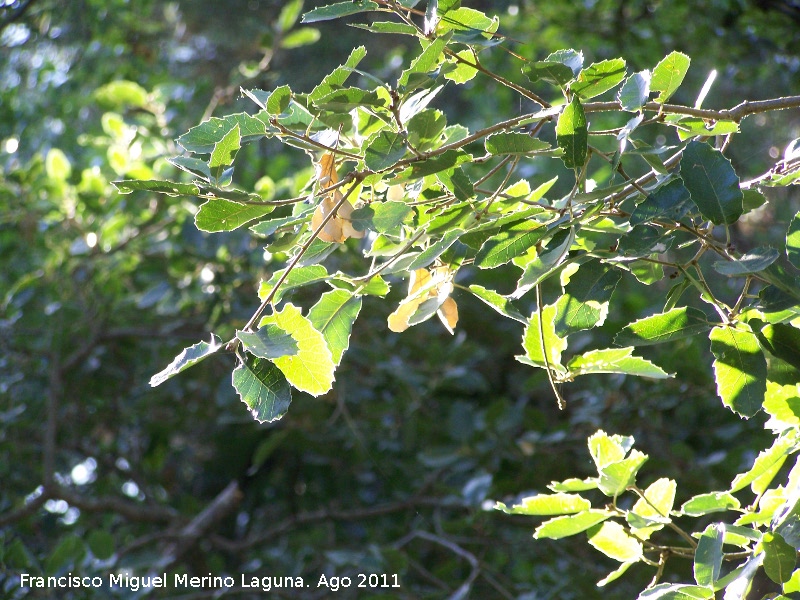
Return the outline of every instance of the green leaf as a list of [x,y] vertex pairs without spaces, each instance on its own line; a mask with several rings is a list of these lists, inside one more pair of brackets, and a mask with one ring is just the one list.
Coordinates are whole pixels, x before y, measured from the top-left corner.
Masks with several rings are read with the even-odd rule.
[[800,269],[800,211],[794,216],[789,225],[786,236],[786,252],[789,260],[794,267]]
[[615,87],[624,79],[626,72],[626,64],[623,59],[618,58],[594,63],[584,69],[579,73],[576,81],[570,85],[570,91],[585,100],[595,97]]
[[313,44],[317,42],[321,37],[321,33],[318,29],[309,27],[301,27],[289,33],[281,39],[280,46],[284,49],[293,49]]
[[574,79],[574,75],[573,70],[567,65],[557,62],[547,61],[538,61],[528,64],[523,67],[522,71],[531,82],[535,82],[542,80],[562,87]]
[[517,308],[510,299],[494,291],[479,285],[474,284],[469,286],[469,290],[477,297],[497,312],[502,315],[527,325],[528,320]]
[[555,325],[556,331],[561,337],[574,332],[602,325],[608,313],[609,301],[622,275],[620,271],[609,267],[598,262],[591,262],[580,266],[576,273],[571,274],[569,282],[564,286],[564,293],[556,303],[558,314]]
[[681,175],[685,185],[704,218],[718,225],[723,224],[729,225],[737,221],[743,212],[743,194],[739,186],[739,179],[729,161],[722,153],[704,142],[692,141],[687,146],[681,159]]
[[710,332],[711,350],[715,357],[713,365],[717,386],[717,391],[724,404],[742,416],[749,418],[759,411],[764,401],[767,371],[765,358],[759,346],[756,336],[749,332],[737,330],[731,327],[723,327],[717,326]]
[[756,332],[756,335],[764,347],[774,356],[793,366],[797,369],[800,369],[800,329],[784,323],[766,324],[761,330]]
[[781,535],[777,533],[766,532],[762,538],[761,546],[765,554],[763,563],[764,569],[768,577],[773,581],[780,584],[787,582],[791,579],[793,571],[797,562],[797,551],[794,547],[787,543]]
[[411,117],[408,121],[406,125],[409,143],[419,151],[426,151],[431,149],[437,145],[446,127],[447,121],[445,115],[441,111],[432,109],[425,109]]
[[618,99],[623,110],[635,112],[640,110],[647,101],[650,91],[651,73],[647,70],[643,70],[628,77],[618,93]]
[[598,486],[601,492],[611,497],[616,497],[625,491],[630,486],[635,484],[635,477],[638,471],[644,463],[648,460],[648,456],[637,450],[633,450],[627,458],[621,460],[607,465],[599,469]]
[[269,114],[275,116],[283,114],[288,108],[291,100],[292,92],[288,85],[284,85],[273,90],[266,102],[266,109]]
[[330,5],[316,8],[302,15],[301,23],[309,23],[337,19],[342,17],[365,12],[373,11],[379,8],[378,4],[369,0],[358,0],[356,1],[349,0]]
[[313,102],[314,105],[322,109],[342,113],[346,113],[359,106],[382,107],[385,105],[385,99],[376,92],[364,90],[357,88],[348,87],[336,89],[329,93],[324,95]]
[[[558,336],[555,331],[554,324],[556,310],[554,305],[545,305],[542,315],[543,329],[540,329],[539,316],[538,310],[534,312],[528,320],[528,324],[524,331],[523,338],[523,347],[526,353],[523,361],[540,367],[545,367],[545,360],[542,345],[542,330],[548,360],[551,367],[561,367],[561,353],[567,348],[567,340]],[[518,355],[517,360],[522,359]]]
[[591,509],[591,502],[577,494],[555,493],[557,494],[541,494],[523,498],[520,503],[508,508],[503,502],[494,507],[510,514],[516,514],[536,516],[545,516],[571,514],[582,512]]
[[192,196],[196,196],[200,194],[198,186],[194,184],[179,183],[167,181],[155,180],[121,180],[111,182],[117,189],[120,194],[128,194],[137,191],[149,191],[166,194],[172,196],[179,196],[183,195]]
[[315,205],[303,209],[300,213],[286,217],[274,218],[262,221],[250,227],[249,230],[257,235],[266,237],[275,233],[278,229],[287,228],[308,221],[315,209]]
[[454,169],[450,169],[438,172],[436,177],[445,187],[448,191],[452,193],[458,200],[463,201],[467,200],[475,195],[474,190],[474,186],[472,182],[460,166]]
[[371,230],[382,233],[390,232],[400,226],[412,212],[411,207],[402,202],[384,201],[386,202],[374,202],[361,208],[354,210],[351,214],[350,218],[353,228],[359,231]]
[[715,597],[715,593],[713,589],[699,586],[684,584],[677,584],[663,583],[646,589],[638,596],[637,600],[710,600]]
[[432,263],[456,242],[463,233],[461,229],[451,229],[444,234],[440,240],[434,242],[405,265],[402,269],[410,271],[425,267]]
[[732,277],[744,276],[762,271],[774,262],[778,258],[779,254],[776,249],[768,247],[759,247],[738,258],[740,259],[729,261],[716,261],[713,265],[714,269],[720,274]]
[[241,399],[247,406],[253,417],[259,422],[270,422],[281,418],[288,410],[291,400],[291,391],[286,379],[281,371],[270,361],[252,356],[246,355],[244,359],[234,370],[232,374],[232,383]]
[[398,80],[398,86],[408,86],[412,74],[426,74],[434,70],[441,60],[443,51],[447,42],[447,37],[439,37],[427,44],[421,54],[413,60],[408,69],[404,70]]
[[302,12],[303,4],[303,0],[290,0],[284,4],[275,23],[276,31],[283,32],[289,31],[296,23]]
[[262,327],[267,324],[273,324],[289,333],[299,345],[297,354],[274,359],[274,363],[283,373],[290,384],[299,390],[318,397],[331,389],[334,379],[335,364],[323,334],[316,330],[308,319],[302,315],[299,308],[289,303],[285,305],[283,310],[263,318],[259,326]]
[[655,532],[663,528],[665,523],[670,522],[670,513],[673,508],[677,485],[675,481],[667,478],[660,478],[647,487],[643,492],[644,498],[639,498],[625,518],[633,529],[633,533],[638,539],[647,540]]
[[[308,100],[312,102],[328,94],[344,85],[346,81],[361,61],[366,55],[366,50],[362,45],[352,50],[347,60],[323,78],[323,80],[309,93]],[[339,5],[347,4],[351,7],[359,5],[351,2],[344,2]],[[304,21],[306,16],[312,13],[307,13],[304,17]]]
[[211,338],[211,342],[200,342],[190,347],[186,348],[163,370],[151,377],[149,383],[151,387],[155,387],[186,369],[196,364],[221,349],[223,345],[220,338],[212,334]]
[[456,56],[463,60],[459,61],[454,56],[453,60],[454,68],[444,73],[445,78],[460,85],[472,80],[479,72],[473,65],[475,60],[472,49],[468,49],[457,52]]
[[623,436],[616,434],[609,436],[604,430],[599,430],[593,434],[587,440],[590,453],[597,468],[599,470],[608,465],[623,460],[632,447],[634,442],[634,438],[630,436]]
[[619,568],[616,569],[610,573],[605,577],[596,583],[596,587],[603,587],[612,582],[616,580],[624,574],[630,567],[640,561],[637,560],[633,560],[631,561],[622,563]]
[[118,110],[129,107],[142,108],[146,108],[148,104],[148,92],[136,82],[125,80],[117,80],[102,86],[95,91],[93,95],[95,100],[104,107]]
[[620,562],[638,561],[643,555],[643,547],[640,541],[629,535],[621,524],[615,521],[606,521],[589,529],[587,533],[589,544],[607,556]]
[[614,514],[609,511],[603,510],[591,509],[574,515],[566,516],[560,516],[546,521],[537,527],[534,533],[534,539],[559,539],[577,534],[587,530],[596,525],[608,519]]
[[651,90],[661,92],[655,101],[661,103],[666,102],[678,88],[682,82],[690,65],[690,59],[686,54],[674,51],[661,60],[654,69],[650,86]]
[[639,204],[635,207],[630,217],[630,223],[635,226],[644,223],[649,223],[657,220],[664,219],[679,222],[694,206],[689,191],[683,184],[682,179],[676,179],[660,187],[650,194]]
[[387,169],[395,164],[404,157],[407,151],[403,134],[393,131],[383,130],[369,142],[365,150],[365,163],[368,169],[377,172]]
[[90,532],[87,538],[87,544],[94,557],[101,560],[106,560],[110,558],[114,555],[116,542],[115,537],[106,530],[99,529]]
[[185,171],[201,178],[206,181],[210,181],[212,177],[207,162],[194,157],[182,156],[168,158],[167,161],[177,167]]
[[44,573],[49,576],[60,575],[65,575],[67,571],[71,571],[75,568],[78,568],[86,553],[86,548],[84,542],[78,535],[70,533],[63,536],[48,557],[44,565]]
[[598,373],[610,373],[631,375],[659,379],[667,378],[671,376],[653,363],[643,358],[632,355],[633,347],[626,348],[593,350],[573,357],[566,366],[574,377],[582,375]]
[[298,351],[298,345],[289,333],[274,325],[266,325],[255,332],[237,331],[236,336],[242,343],[246,351],[259,358],[268,359],[273,359],[288,355],[295,355]]
[[72,167],[70,162],[65,153],[58,148],[52,148],[47,153],[45,160],[45,170],[49,178],[60,181],[66,181],[70,176],[72,172]]
[[541,79],[552,84],[563,87],[573,79],[581,70],[583,63],[583,54],[572,49],[563,49],[550,54],[544,61],[538,61],[527,65],[523,68],[523,72],[533,83]]
[[[278,303],[288,291],[300,287],[328,280],[330,276],[324,266],[320,265],[310,265],[302,267],[296,267],[291,270],[283,282],[280,288],[273,298],[273,302]],[[273,273],[268,281],[262,281],[259,287],[258,294],[260,300],[264,301],[269,295],[273,291],[274,287],[283,275],[286,269],[282,269]]]
[[362,299],[345,290],[332,290],[322,295],[319,300],[309,311],[308,318],[315,329],[323,334],[331,353],[333,362],[336,366],[340,364],[343,354],[347,350],[353,325],[361,309]]
[[585,114],[579,98],[575,96],[570,104],[566,106],[558,119],[556,127],[557,145],[565,151],[562,160],[567,168],[582,168],[586,160],[588,152],[588,129]]
[[499,19],[495,17],[491,18],[477,10],[464,7],[460,7],[442,14],[435,32],[440,36],[448,32],[453,31],[452,41],[463,43],[484,43],[493,38],[492,33],[496,32],[499,25]]
[[235,113],[222,118],[214,117],[194,127],[178,138],[178,143],[188,151],[198,154],[212,153],[216,147],[234,127],[239,126],[241,144],[267,136],[268,130],[266,122],[258,117],[263,114],[252,116],[246,113]]
[[379,21],[374,23],[364,24],[350,24],[352,27],[376,33],[401,34],[416,36],[417,34],[417,29],[412,25],[389,21]]
[[694,336],[708,331],[711,327],[705,314],[698,309],[690,307],[680,307],[635,321],[624,327],[614,338],[614,344],[620,346],[642,346],[663,343]]
[[525,253],[533,245],[548,233],[548,229],[544,225],[534,222],[525,220],[502,228],[500,232],[487,239],[481,246],[475,258],[474,263],[478,268],[485,269],[493,268],[509,262],[515,257]]
[[224,135],[220,141],[216,143],[210,157],[209,164],[210,169],[214,170],[231,165],[234,161],[236,154],[241,146],[241,135],[239,126],[237,123],[233,128]]
[[486,149],[490,154],[501,155],[509,154],[512,155],[524,155],[538,151],[547,149],[551,147],[549,143],[525,133],[506,132],[489,135],[486,139],[485,144]]
[[232,231],[253,220],[261,217],[271,212],[274,207],[269,205],[249,205],[218,198],[207,201],[201,205],[195,216],[195,225],[199,230],[209,232]]
[[570,478],[560,482],[552,482],[546,487],[555,492],[577,492],[597,489],[597,479],[595,478],[580,479],[576,478]]
[[723,540],[725,527],[724,523],[713,523],[708,525],[699,538],[694,559],[694,578],[698,585],[709,587],[713,587],[719,579],[723,556]]
[[680,513],[688,516],[697,517],[718,512],[725,512],[729,510],[735,510],[739,508],[740,504],[738,500],[728,492],[710,492],[697,495],[688,500],[681,506]]
[[536,257],[525,265],[523,273],[518,282],[516,290],[510,295],[515,299],[520,298],[532,288],[546,279],[556,271],[567,257],[570,248],[575,240],[575,229],[571,227],[567,229],[561,229],[556,233],[542,250],[537,253]]
[[797,450],[798,446],[798,436],[795,432],[778,437],[770,448],[760,452],[754,461],[753,466],[747,472],[737,475],[731,483],[730,492],[736,492],[764,477],[767,473],[774,475],[784,463],[788,456]]

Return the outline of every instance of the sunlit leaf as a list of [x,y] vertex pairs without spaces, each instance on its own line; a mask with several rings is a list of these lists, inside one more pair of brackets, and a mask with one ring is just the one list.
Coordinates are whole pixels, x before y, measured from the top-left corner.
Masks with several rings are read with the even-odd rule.
[[780,584],[789,581],[797,562],[797,551],[794,547],[787,543],[781,535],[777,533],[766,532],[762,538],[761,547],[765,554],[763,565],[767,576],[773,581]]
[[210,342],[200,342],[184,349],[165,369],[152,376],[149,383],[151,387],[155,387],[186,369],[194,365],[220,350],[223,346],[220,338],[212,334]]
[[232,164],[237,153],[241,146],[241,135],[239,126],[237,122],[231,130],[224,134],[220,140],[215,144],[210,156],[209,162],[209,166],[212,170],[228,166]]
[[684,54],[676,51],[673,51],[658,63],[658,65],[654,68],[650,87],[652,91],[661,92],[655,102],[663,103],[667,101],[678,88],[682,82],[688,70],[690,62],[690,58]]
[[786,252],[789,260],[796,268],[800,269],[800,211],[794,215],[794,216],[789,225],[786,236]]
[[546,521],[537,527],[533,537],[536,539],[559,539],[577,534],[587,530],[613,516],[612,511],[592,509],[573,515],[556,517]]
[[614,338],[615,345],[622,346],[642,346],[663,343],[694,336],[707,331],[712,327],[704,313],[698,309],[690,307],[680,307],[632,322],[621,330]]
[[752,467],[747,471],[736,476],[731,484],[730,492],[735,492],[744,488],[762,477],[766,474],[770,473],[774,476],[777,470],[782,466],[789,455],[798,449],[798,436],[795,432],[780,436],[770,448],[760,452],[756,458]]
[[573,376],[598,373],[609,373],[624,374],[659,379],[671,377],[672,376],[648,360],[633,355],[633,347],[625,347],[627,348],[594,350],[574,357],[568,362],[567,367]]
[[756,336],[749,332],[737,330],[731,327],[716,327],[710,332],[711,350],[715,357],[713,364],[717,386],[717,392],[725,405],[744,417],[751,417],[759,411],[764,401],[767,371],[765,358],[759,346]]
[[485,141],[485,146],[488,153],[499,155],[507,154],[516,155],[523,155],[550,148],[550,144],[544,141],[525,133],[504,132],[506,133],[498,133],[488,136]]
[[330,350],[334,364],[338,366],[344,353],[349,346],[349,341],[352,327],[361,309],[362,301],[361,296],[356,296],[344,290],[335,290],[323,294],[318,301],[309,311],[308,318],[315,329],[323,334]]
[[591,509],[591,502],[577,494],[555,493],[557,494],[541,494],[524,498],[520,502],[509,508],[500,502],[496,507],[509,514],[517,514],[537,516],[548,516],[578,513]]
[[728,492],[710,492],[697,495],[684,503],[681,507],[680,512],[685,515],[696,517],[718,512],[724,512],[731,510],[738,509],[740,505],[739,501]]
[[[532,364],[544,368],[546,364],[544,351],[547,351],[547,361],[553,367],[561,367],[561,353],[567,348],[567,340],[557,335],[554,325],[556,310],[555,305],[546,305],[541,318],[543,327],[540,329],[540,319],[538,309],[529,318],[523,336],[523,347],[526,352],[524,358]],[[520,360],[519,356],[515,358]]]
[[316,8],[302,15],[301,23],[310,23],[336,19],[354,14],[371,11],[378,9],[380,5],[370,0],[360,0],[357,3],[349,0]]
[[570,91],[585,100],[599,95],[615,87],[624,79],[626,72],[626,64],[623,59],[617,58],[594,63],[581,70],[575,82],[570,85]]
[[269,205],[243,204],[219,198],[215,198],[207,201],[201,205],[195,216],[195,225],[199,230],[209,232],[231,231],[244,225],[271,212],[274,207]]
[[615,521],[606,521],[589,529],[587,533],[589,544],[607,556],[620,562],[638,561],[643,555],[643,547],[641,542],[627,533],[622,525]]
[[469,286],[469,290],[474,293],[477,297],[497,312],[502,315],[527,325],[528,320],[513,303],[510,299],[494,291],[479,285],[474,284]]
[[334,380],[335,365],[323,334],[316,330],[308,319],[302,315],[299,308],[291,304],[286,304],[282,311],[274,313],[262,319],[259,328],[271,323],[289,333],[297,343],[298,352],[293,355],[281,357],[273,360],[291,385],[314,396],[318,396],[330,390]]
[[622,276],[620,271],[597,262],[591,262],[580,266],[576,273],[572,273],[568,282],[564,287],[564,293],[556,303],[558,314],[555,324],[556,331],[561,337],[574,332],[602,325],[608,313],[609,303],[614,291]]
[[172,196],[178,196],[182,195],[193,196],[199,195],[200,191],[197,185],[193,184],[179,183],[167,181],[155,180],[120,180],[111,182],[121,194],[128,194],[134,191],[149,191],[166,194]]

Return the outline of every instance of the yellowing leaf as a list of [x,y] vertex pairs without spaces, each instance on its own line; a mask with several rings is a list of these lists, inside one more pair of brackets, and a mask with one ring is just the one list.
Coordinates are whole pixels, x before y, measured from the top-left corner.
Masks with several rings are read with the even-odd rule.
[[287,304],[282,311],[263,318],[259,325],[260,329],[269,324],[273,324],[289,334],[297,342],[297,354],[277,358],[272,361],[283,373],[289,383],[299,390],[318,397],[331,389],[334,378],[335,365],[323,334],[316,330],[308,319],[303,316],[299,308],[291,304]]
[[[311,224],[312,231],[316,231],[321,226],[318,236],[321,241],[341,243],[351,237],[359,239],[364,236],[364,232],[356,230],[352,225],[350,218],[354,206],[347,201],[342,202],[337,210],[336,206],[342,201],[343,196],[338,188],[325,195],[316,209],[312,217]],[[323,191],[334,185],[339,181],[335,166],[335,159],[333,153],[325,152],[316,167],[317,180]],[[335,215],[329,216],[336,210]]]
[[388,318],[388,325],[390,330],[396,332],[402,332],[412,325],[425,321],[436,312],[444,325],[452,335],[458,320],[457,304],[449,297],[453,289],[452,279],[453,274],[448,267],[438,267],[429,271],[425,269],[417,269],[411,273],[408,295]]
[[452,335],[453,333],[458,321],[458,310],[456,302],[454,301],[452,297],[447,297],[437,312],[438,316],[445,327]]

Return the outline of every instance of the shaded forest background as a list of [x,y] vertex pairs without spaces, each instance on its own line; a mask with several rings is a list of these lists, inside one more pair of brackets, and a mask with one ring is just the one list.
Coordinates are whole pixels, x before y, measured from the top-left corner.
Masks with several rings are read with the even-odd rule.
[[[186,198],[120,196],[108,182],[118,178],[179,177],[165,158],[181,152],[174,139],[204,118],[251,108],[239,96],[239,86],[269,90],[285,83],[307,92],[359,43],[368,46],[364,69],[389,80],[416,50],[389,36],[374,37],[336,21],[295,36],[275,25],[284,3],[249,0],[172,2],[0,0],[0,543],[0,586],[9,598],[36,597],[17,587],[19,573],[96,573],[120,569],[306,577],[315,582],[320,574],[399,573],[403,587],[384,591],[387,598],[445,598],[469,581],[473,598],[599,598],[595,585],[614,565],[585,545],[531,540],[532,522],[490,510],[494,500],[510,502],[555,480],[591,471],[584,439],[598,428],[634,436],[651,460],[643,474],[677,478],[685,494],[724,487],[770,441],[758,417],[748,422],[719,407],[706,348],[688,339],[658,356],[658,363],[678,377],[661,383],[612,376],[569,387],[567,411],[559,413],[544,375],[515,361],[520,331],[468,298],[460,299],[461,323],[453,337],[434,322],[387,336],[386,318],[395,302],[366,301],[333,391],[320,399],[297,395],[289,414],[276,424],[255,424],[230,385],[232,358],[222,356],[153,390],[147,381],[186,345],[244,324],[256,304],[255,289],[280,265],[280,248],[268,253],[245,233],[206,235],[195,230]],[[649,68],[674,49],[692,56],[692,68],[676,100],[691,105],[712,68],[720,73],[703,106],[729,108],[741,101],[800,93],[800,5],[791,1],[716,0],[706,1],[465,2],[501,19],[501,29],[522,57],[543,57],[562,47],[583,50],[588,62],[624,55],[634,69]],[[738,170],[759,175],[800,132],[796,111],[750,118],[728,153]],[[246,146],[242,183],[249,188],[287,190],[311,166],[305,154],[268,143]],[[476,83],[436,104],[450,119],[471,127],[525,111],[504,89]],[[791,188],[773,192],[769,204],[737,228],[735,243],[743,249],[779,238],[800,200]],[[652,313],[654,300],[643,287],[626,286],[599,335],[610,335],[636,315]],[[607,598],[634,598],[651,576],[633,571],[601,593]],[[495,52],[487,65],[498,73],[519,67]],[[305,596],[273,592],[274,597],[326,597],[312,588]],[[65,592],[60,598],[83,598],[84,592]],[[403,284],[391,294],[399,302]]]

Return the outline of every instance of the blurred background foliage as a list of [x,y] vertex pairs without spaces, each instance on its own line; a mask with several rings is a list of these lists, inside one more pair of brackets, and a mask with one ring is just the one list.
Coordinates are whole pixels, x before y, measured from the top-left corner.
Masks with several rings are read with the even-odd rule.
[[[640,477],[676,477],[683,495],[724,487],[770,441],[758,418],[746,423],[721,407],[714,391],[707,348],[691,339],[653,359],[678,378],[657,383],[616,377],[594,378],[565,389],[569,409],[559,413],[543,373],[515,362],[521,329],[459,293],[461,325],[453,338],[434,322],[387,336],[386,317],[404,293],[399,281],[388,302],[367,299],[332,393],[318,399],[299,395],[286,418],[270,425],[255,424],[229,384],[233,358],[222,356],[152,391],[146,382],[185,346],[244,323],[257,303],[257,284],[281,266],[281,248],[266,251],[244,233],[205,235],[195,229],[189,200],[138,193],[120,197],[108,182],[117,178],[180,177],[165,158],[180,152],[173,140],[204,117],[244,110],[238,87],[270,89],[285,83],[306,92],[362,42],[368,48],[367,71],[391,80],[415,51],[399,37],[371,35],[338,22],[317,24],[317,30],[281,27],[281,1],[0,0],[0,457],[0,587],[5,598],[44,597],[18,588],[18,574],[88,574],[159,569],[196,574],[301,575],[314,584],[320,574],[398,573],[403,587],[373,591],[394,598],[445,598],[468,580],[473,598],[598,598],[596,584],[612,564],[583,544],[531,543],[532,523],[489,510],[494,499],[510,502],[557,479],[590,473],[585,438],[597,428],[636,436],[637,447],[652,456]],[[740,101],[800,93],[800,6],[791,0],[628,1],[570,0],[554,3],[528,1],[464,3],[499,17],[510,49],[527,58],[543,58],[556,49],[574,47],[593,60],[623,56],[635,69],[650,68],[673,48],[690,54],[693,65],[676,101],[691,104],[712,68],[720,74],[703,106],[729,108]],[[269,195],[296,193],[312,173],[307,156],[266,143],[242,149],[239,185]],[[787,111],[748,119],[728,152],[742,173],[760,174],[800,132],[797,114]],[[438,100],[449,121],[473,127],[528,110],[501,88],[476,80]],[[796,189],[779,190],[735,232],[744,248],[774,240],[800,204]],[[653,312],[656,299],[644,286],[626,285],[599,335],[611,335],[634,316]],[[631,598],[646,585],[649,574],[633,572],[602,592],[606,598]],[[519,79],[518,63],[501,50],[486,54],[486,67]],[[274,597],[327,597],[313,586],[302,595],[273,591]],[[94,597],[138,597],[128,590],[100,590]],[[345,271],[356,257],[342,251],[333,257]],[[502,290],[506,271],[483,273]],[[63,591],[59,598],[90,598],[89,591]],[[548,180],[547,163],[528,178]],[[336,597],[368,597],[349,589]]]

